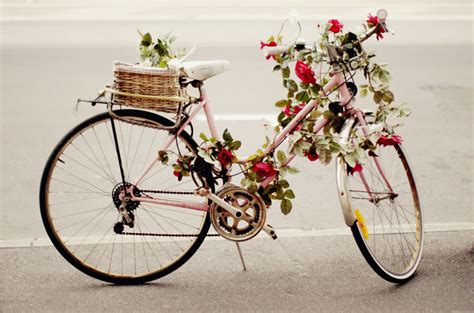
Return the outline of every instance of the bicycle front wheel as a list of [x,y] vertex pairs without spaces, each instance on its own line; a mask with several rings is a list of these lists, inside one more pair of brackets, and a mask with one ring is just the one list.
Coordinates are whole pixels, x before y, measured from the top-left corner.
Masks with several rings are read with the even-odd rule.
[[[51,240],[62,256],[78,269],[92,277],[112,283],[131,284],[143,283],[164,276],[177,269],[191,257],[205,238],[210,224],[207,211],[199,211],[146,202],[131,202],[127,204],[127,210],[134,223],[123,223],[118,203],[123,191],[145,172],[170,134],[167,130],[145,127],[143,123],[133,124],[114,119],[117,138],[117,144],[114,139],[111,120],[107,112],[84,121],[65,136],[51,154],[43,172],[40,190],[40,204],[43,223]],[[197,145],[186,132],[182,132],[170,148],[168,166],[159,162],[145,175],[135,190],[160,190],[159,197],[163,199],[206,203],[205,198],[198,198],[185,192],[191,192],[203,181],[198,177],[185,177],[180,181],[174,176],[172,166],[180,154],[195,154]],[[116,115],[139,122],[152,122],[167,126],[173,122],[150,112],[134,110],[117,110]],[[124,188],[116,150],[117,146],[120,151],[126,184]],[[156,196],[143,191],[141,197]]]
[[[341,195],[345,195],[347,201],[343,201],[343,205],[349,206],[356,219],[351,228],[355,240],[365,259],[377,274],[388,281],[395,283],[404,283],[413,277],[420,263],[423,245],[423,233],[422,210],[415,180],[404,150],[400,144],[385,146],[378,145],[375,154],[369,155],[366,150],[363,157],[359,162],[362,167],[360,171],[353,171],[341,158],[338,163],[339,179],[343,181],[339,185]],[[354,136],[357,132],[361,131],[359,127],[354,127],[350,136]]]

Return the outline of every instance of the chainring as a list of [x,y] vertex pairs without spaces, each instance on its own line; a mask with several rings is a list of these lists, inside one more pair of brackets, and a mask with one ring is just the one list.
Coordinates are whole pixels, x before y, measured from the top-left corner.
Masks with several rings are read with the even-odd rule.
[[216,195],[227,203],[242,211],[243,214],[240,218],[235,216],[215,203],[212,203],[210,209],[210,216],[211,222],[216,231],[223,237],[232,241],[245,241],[254,237],[260,232],[264,225],[266,220],[266,207],[261,197],[257,194],[250,193],[247,189],[227,183]]

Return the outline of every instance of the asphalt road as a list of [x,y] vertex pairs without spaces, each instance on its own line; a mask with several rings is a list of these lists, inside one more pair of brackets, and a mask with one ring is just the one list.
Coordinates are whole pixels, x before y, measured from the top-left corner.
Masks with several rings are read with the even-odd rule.
[[175,272],[159,280],[140,286],[121,286],[106,284],[88,277],[73,269],[52,247],[12,249],[0,249],[1,266],[0,273],[2,278],[0,298],[1,312],[338,312],[474,312],[473,277],[473,233],[465,232],[430,232],[426,237],[425,254],[417,276],[405,285],[394,285],[381,280],[367,265],[350,236],[289,238],[281,238],[276,241],[269,239],[255,239],[242,245],[248,271],[242,270],[234,244],[223,240],[207,240],[191,260]]
[[[111,28],[107,23],[85,23],[70,32],[67,22],[47,26],[42,30],[65,26],[64,43],[47,39],[43,45],[38,35],[29,44],[19,39],[1,48],[1,174],[0,231],[1,285],[0,312],[39,311],[261,311],[296,312],[327,311],[403,311],[473,311],[472,293],[473,193],[473,85],[472,42],[440,33],[450,44],[443,44],[436,37],[440,24],[433,28],[434,34],[415,45],[413,35],[407,40],[372,42],[368,47],[376,49],[379,61],[389,63],[397,100],[408,103],[413,113],[401,130],[419,185],[428,232],[423,262],[418,276],[408,284],[397,287],[382,281],[368,267],[349,236],[314,236],[336,228],[338,234],[349,233],[344,225],[337,198],[333,165],[326,167],[299,159],[294,164],[303,172],[290,178],[297,197],[292,214],[284,218],[277,208],[269,210],[268,221],[278,230],[293,232],[304,231],[302,236],[283,236],[275,242],[265,239],[256,239],[243,245],[249,271],[241,271],[234,245],[228,242],[211,240],[181,269],[157,282],[135,287],[112,286],[90,279],[69,266],[49,244],[40,219],[38,204],[38,191],[41,172],[49,153],[64,133],[87,117],[104,111],[84,105],[74,112],[75,98],[93,98],[99,88],[112,81],[112,60],[134,61],[137,55],[133,46],[115,43],[92,45],[73,39],[88,33],[98,33]],[[257,45],[239,42],[225,46],[211,42],[206,44],[192,59],[229,59],[234,69],[206,82],[220,129],[229,128],[234,136],[244,143],[242,154],[250,153],[263,143],[265,118],[277,114],[272,104],[283,95],[278,75],[271,72],[272,66],[262,58]],[[258,29],[251,22],[245,30],[254,36]],[[205,130],[203,122],[196,121],[198,131]],[[404,21],[399,21],[396,29],[404,29]],[[262,30],[261,39],[267,37],[267,30]],[[362,99],[357,103],[367,106]],[[13,30],[17,24],[8,24]]]

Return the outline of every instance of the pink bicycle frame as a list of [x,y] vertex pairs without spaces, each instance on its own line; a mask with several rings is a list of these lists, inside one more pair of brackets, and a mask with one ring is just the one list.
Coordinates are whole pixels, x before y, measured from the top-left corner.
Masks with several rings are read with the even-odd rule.
[[[178,130],[175,134],[171,134],[165,143],[160,150],[167,150],[198,113],[203,109],[206,117],[211,135],[219,141],[220,138],[212,112],[207,94],[202,86],[200,92],[201,96],[198,104],[190,114],[188,118]],[[285,140],[288,136],[318,104],[316,100],[311,100],[304,107],[295,117],[277,136],[272,144],[268,146],[264,152],[265,155],[269,154]],[[322,89],[322,94],[328,94],[335,86],[337,88],[341,105],[348,109],[352,109],[352,97],[345,83],[346,81],[342,71],[333,74],[332,78]],[[162,198],[137,197],[133,196],[131,200],[178,207],[182,208],[202,211],[206,211],[209,209],[207,204],[203,203],[192,202],[173,200]],[[357,109],[353,111],[360,124],[365,136],[369,135],[366,122],[362,111]],[[138,186],[154,166],[161,160],[157,157],[147,168],[140,178],[135,181],[134,185]],[[327,125],[328,121],[326,118],[321,118],[315,126],[314,131],[316,134]],[[386,178],[377,157],[373,157],[379,170],[389,189],[392,191],[390,184]],[[363,172],[359,171],[358,173],[368,192],[370,197],[372,197],[368,184]],[[264,188],[268,186],[275,178],[276,175],[267,178],[259,184]],[[285,165],[287,165],[296,157],[292,154],[288,159]]]

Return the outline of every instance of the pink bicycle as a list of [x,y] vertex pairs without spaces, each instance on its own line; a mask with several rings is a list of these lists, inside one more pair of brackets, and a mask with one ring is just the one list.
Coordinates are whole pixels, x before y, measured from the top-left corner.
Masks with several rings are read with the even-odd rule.
[[[162,277],[182,266],[197,250],[206,237],[211,223],[219,236],[237,242],[253,238],[262,230],[276,240],[275,230],[265,222],[267,206],[261,194],[232,183],[233,173],[230,168],[209,164],[199,154],[199,146],[193,138],[192,120],[202,109],[206,116],[211,136],[218,142],[222,140],[216,127],[203,81],[228,69],[228,62],[222,61],[181,62],[179,82],[182,88],[193,86],[200,95],[190,99],[179,108],[175,119],[170,119],[149,110],[116,108],[114,100],[128,95],[109,88],[101,96],[109,96],[91,101],[93,105],[100,103],[108,105],[108,111],[88,119],[71,130],[59,143],[49,157],[42,176],[40,191],[40,204],[42,217],[46,230],[54,245],[64,258],[81,271],[97,279],[119,284],[139,284]],[[337,158],[337,188],[344,219],[364,257],[377,274],[390,282],[402,283],[412,278],[420,263],[423,245],[422,210],[415,180],[404,150],[401,143],[378,147],[375,153],[366,153],[359,159],[364,168],[356,172],[348,166],[342,157]],[[374,116],[353,106],[354,89],[339,53],[345,48],[330,45],[322,54],[330,65],[332,78],[323,87],[321,93],[328,94],[335,91],[339,94],[340,107],[336,113],[346,118],[339,131],[340,139],[350,143],[357,136],[369,136]],[[277,149],[319,103],[311,99],[264,150],[262,156],[275,155]],[[379,27],[385,27],[386,12],[381,10],[377,13],[381,24],[357,38],[358,45],[375,34]],[[177,178],[171,167],[187,156],[189,175]],[[265,49],[269,56],[285,53],[290,47],[276,46]],[[315,124],[313,133],[318,134],[328,123],[328,118],[320,117]],[[258,190],[264,189],[276,178],[274,173],[259,183]],[[243,159],[233,163],[245,172],[248,161]],[[313,49],[299,43],[298,50]],[[282,162],[286,165],[293,159],[292,155]],[[165,163],[161,151],[167,151]]]

